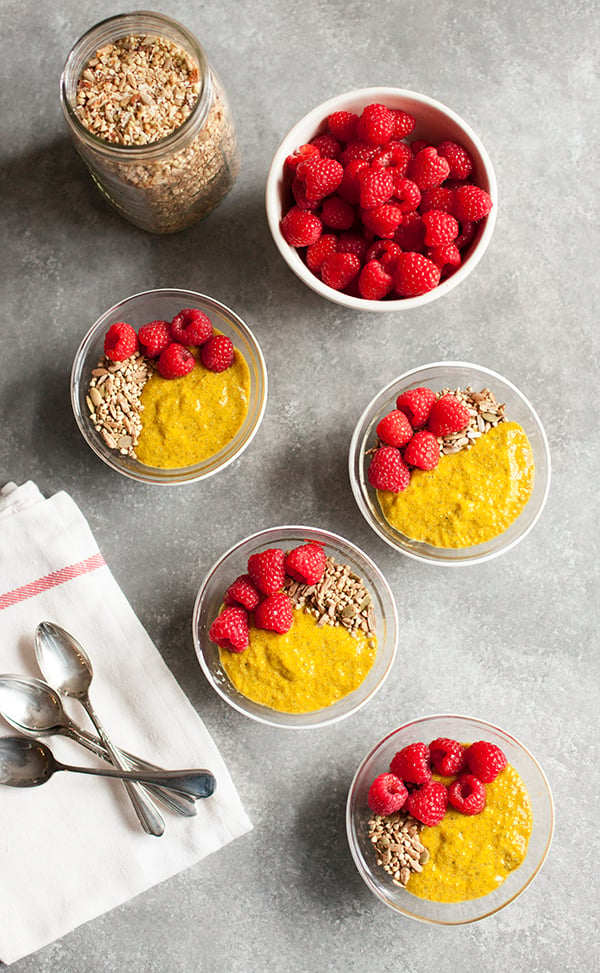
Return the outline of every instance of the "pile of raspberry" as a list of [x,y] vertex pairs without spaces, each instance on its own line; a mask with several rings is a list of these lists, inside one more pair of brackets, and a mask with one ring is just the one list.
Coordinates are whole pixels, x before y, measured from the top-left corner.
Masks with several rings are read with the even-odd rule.
[[352,296],[372,300],[412,298],[432,290],[460,266],[477,229],[477,223],[487,216],[493,205],[488,193],[473,183],[473,162],[468,152],[458,143],[447,139],[434,146],[422,139],[407,141],[415,127],[415,118],[402,110],[371,103],[359,115],[345,110],[328,115],[325,131],[287,157],[285,165],[294,201],[280,222],[281,234],[291,246],[301,249],[308,268],[327,285]]
[[[439,824],[445,816],[448,805],[468,816],[482,813],[486,803],[486,784],[495,780],[508,764],[506,756],[499,747],[486,741],[478,741],[466,746],[450,738],[438,738],[427,745],[421,742],[408,745],[396,753],[389,766],[389,772],[378,775],[371,784],[367,799],[369,807],[376,814],[387,815],[403,810],[423,824],[430,827]],[[433,772],[445,778],[454,778],[449,785],[433,779]]]
[[247,573],[238,576],[227,589],[223,598],[223,607],[209,629],[209,639],[221,648],[234,652],[243,652],[249,645],[250,614],[255,628],[273,631],[283,635],[292,628],[294,607],[292,600],[283,589],[289,579],[311,586],[319,583],[326,569],[326,555],[320,543],[308,541],[287,553],[280,548],[272,548],[250,555],[247,564]]
[[445,393],[439,397],[430,388],[420,387],[403,392],[397,399],[396,408],[382,418],[375,429],[380,445],[373,451],[367,475],[369,483],[376,489],[398,493],[403,491],[409,484],[412,469],[434,470],[437,466],[440,458],[440,449],[438,438],[462,431],[468,426],[470,419],[469,409],[451,393]]
[[[164,379],[175,379],[189,374],[199,361],[210,371],[223,372],[233,364],[235,355],[233,343],[228,336],[215,332],[209,317],[199,309],[189,308],[180,311],[171,321],[155,320],[143,325],[137,333],[129,323],[117,322],[107,330],[104,340],[104,353],[107,359],[117,362],[123,361],[140,351],[154,362],[157,371]],[[190,351],[190,347],[199,349],[198,358]]]

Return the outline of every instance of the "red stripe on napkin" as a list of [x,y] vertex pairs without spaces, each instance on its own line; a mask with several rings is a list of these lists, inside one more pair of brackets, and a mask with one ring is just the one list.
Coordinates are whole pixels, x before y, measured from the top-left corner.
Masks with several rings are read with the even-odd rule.
[[10,607],[22,601],[35,596],[49,589],[105,566],[105,560],[100,552],[84,560],[60,569],[25,585],[14,589],[0,596],[0,610]]

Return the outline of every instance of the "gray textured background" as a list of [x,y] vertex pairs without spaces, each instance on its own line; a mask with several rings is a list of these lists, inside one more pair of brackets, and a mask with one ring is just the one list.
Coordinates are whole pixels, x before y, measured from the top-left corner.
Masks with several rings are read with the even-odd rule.
[[[101,199],[66,137],[58,100],[58,78],[69,47],[87,28],[105,16],[140,6],[93,0],[0,0],[2,249],[0,464],[1,480],[33,478],[47,495],[65,488],[84,511],[114,574],[222,751],[256,828],[203,863],[13,966],[20,973],[128,970],[211,973],[320,973],[325,970],[453,973],[461,969],[555,971],[591,969],[599,960],[595,925],[598,667],[595,636],[598,445],[596,336],[598,223],[597,110],[599,99],[593,6],[585,0],[358,2],[169,2],[155,8],[184,21],[203,43],[231,98],[244,158],[240,180],[223,205],[202,224],[174,237],[150,237],[118,218]],[[444,300],[407,315],[358,315],[322,301],[292,276],[272,245],[262,207],[268,163],[283,134],[305,111],[334,94],[369,84],[417,89],[450,105],[476,129],[493,159],[501,195],[496,229],[489,249],[474,273]],[[412,717],[444,710],[471,713],[506,727],[536,753],[551,780],[557,808],[557,831],[549,860],[531,888],[511,908],[479,924],[455,929],[434,928],[398,918],[372,898],[353,867],[343,828],[346,790],[361,756],[387,731]],[[207,569],[229,544],[260,528],[288,522],[330,528],[361,545],[385,573],[395,593],[401,621],[400,653],[394,672],[376,700],[348,722],[300,736],[255,724],[232,711],[207,686],[195,662],[189,625],[194,596]],[[398,556],[370,531],[355,508],[345,469],[350,434],[363,407],[379,388],[411,366],[445,358],[470,360],[502,372],[531,398],[549,434],[554,479],[546,512],[532,534],[506,557],[458,571],[423,566]],[[158,286],[181,286],[205,292],[238,310],[260,340],[269,368],[270,396],[264,424],[250,449],[223,474],[203,484],[161,490],[120,479],[94,457],[77,433],[67,397],[70,363],[81,336],[104,309],[132,292]]]

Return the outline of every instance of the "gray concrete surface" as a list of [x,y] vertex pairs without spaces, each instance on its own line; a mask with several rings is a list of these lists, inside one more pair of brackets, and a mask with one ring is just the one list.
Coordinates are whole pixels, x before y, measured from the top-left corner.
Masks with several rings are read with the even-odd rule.
[[[479,3],[306,0],[302,3],[164,1],[156,8],[185,22],[202,41],[231,98],[244,158],[240,180],[222,207],[197,227],[173,237],[151,237],[125,223],[101,200],[67,138],[59,106],[58,79],[68,49],[84,30],[108,14],[138,6],[93,0],[0,0],[2,250],[1,254],[0,467],[3,480],[34,479],[46,494],[65,488],[85,512],[115,576],[224,754],[255,830],[196,867],[13,965],[15,973],[68,973],[112,971],[178,973],[351,973],[480,970],[588,971],[598,963],[596,827],[598,653],[595,642],[598,450],[597,387],[598,228],[596,140],[599,92],[593,6],[583,0]],[[271,156],[284,133],[305,111],[336,93],[367,85],[391,85],[421,90],[453,107],[481,135],[495,165],[500,195],[497,227],[488,251],[473,275],[444,301],[407,315],[358,315],[322,301],[292,276],[271,244],[263,209],[264,184]],[[388,730],[415,716],[443,710],[470,713],[502,725],[533,749],[551,779],[558,824],[549,860],[531,888],[511,908],[478,924],[452,930],[401,920],[374,900],[354,869],[343,830],[346,788],[362,755]],[[228,545],[259,528],[289,522],[330,528],[359,544],[379,564],[393,588],[401,619],[400,653],[393,674],[377,699],[348,722],[300,736],[257,725],[229,709],[209,688],[195,662],[189,624],[195,593],[207,569]],[[396,555],[371,532],[356,509],[345,470],[350,433],[365,404],[380,387],[411,366],[443,358],[472,360],[505,374],[533,400],[549,435],[554,473],[549,503],[535,531],[511,553],[490,563],[458,571],[422,566]],[[235,308],[257,334],[269,365],[270,395],[265,422],[250,449],[218,478],[179,489],[151,488],[120,479],[95,458],[78,434],[69,406],[68,381],[72,356],[84,331],[105,308],[130,293],[157,286],[181,286],[205,292]]]

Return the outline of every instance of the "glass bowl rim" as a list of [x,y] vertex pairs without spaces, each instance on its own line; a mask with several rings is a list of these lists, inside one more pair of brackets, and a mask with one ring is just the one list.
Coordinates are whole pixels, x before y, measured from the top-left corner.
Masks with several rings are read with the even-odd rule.
[[[370,557],[355,544],[344,537],[328,529],[296,524],[282,524],[265,528],[243,538],[229,547],[213,564],[205,574],[196,594],[192,616],[192,635],[195,653],[201,669],[211,688],[230,706],[240,714],[259,723],[285,730],[309,730],[335,724],[355,714],[371,701],[389,677],[397,655],[399,635],[399,623],[396,602],[388,582],[381,570]],[[198,635],[198,623],[204,593],[210,581],[221,569],[229,557],[245,546],[256,542],[257,546],[269,545],[274,537],[283,532],[287,534],[310,535],[322,535],[324,544],[334,548],[339,541],[351,550],[358,560],[363,560],[368,565],[388,603],[386,607],[386,621],[392,625],[390,656],[385,669],[378,683],[365,698],[359,701],[346,712],[310,721],[310,717],[317,713],[327,713],[330,707],[308,713],[284,714],[289,717],[298,716],[306,721],[297,723],[278,722],[277,711],[263,706],[264,714],[251,712],[224,692],[215,679],[206,661]],[[359,685],[353,693],[360,692]]]
[[[380,538],[393,549],[414,560],[442,567],[461,568],[489,561],[511,550],[530,533],[543,513],[549,494],[552,475],[550,450],[547,435],[538,414],[528,398],[508,379],[495,370],[467,361],[444,360],[425,363],[404,372],[389,382],[374,395],[361,413],[354,427],[349,447],[348,464],[351,487],[358,507],[366,521]],[[424,552],[409,550],[394,541],[383,532],[373,516],[369,506],[365,499],[362,487],[354,472],[354,462],[358,454],[359,438],[377,402],[386,398],[394,387],[409,380],[425,370],[456,368],[470,369],[500,382],[507,387],[518,397],[529,412],[539,434],[547,469],[546,480],[537,511],[530,524],[508,543],[497,550],[461,560],[458,552],[456,558],[437,559]]]

